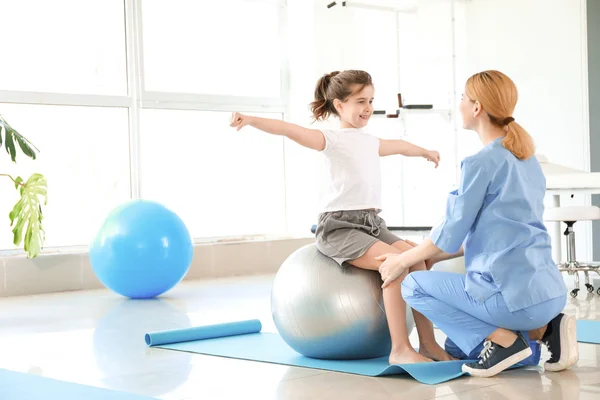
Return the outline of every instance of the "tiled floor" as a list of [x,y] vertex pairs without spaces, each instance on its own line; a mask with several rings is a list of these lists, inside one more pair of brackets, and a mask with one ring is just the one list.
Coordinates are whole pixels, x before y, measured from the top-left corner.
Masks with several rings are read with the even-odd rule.
[[[144,332],[252,318],[260,318],[266,331],[275,331],[270,314],[270,292],[271,276],[240,278],[182,283],[161,300],[130,301],[104,290],[0,299],[0,367],[78,383],[110,388],[165,399],[325,399],[433,399],[600,399],[600,345],[580,344],[580,361],[574,369],[559,373],[545,373],[541,367],[506,372],[495,378],[485,379],[462,378],[434,386],[421,384],[406,376],[373,378],[277,365],[228,359],[149,348],[144,344]],[[580,318],[600,320],[600,296],[582,294],[576,299],[571,300],[566,310]],[[436,330],[441,341],[445,336]]]

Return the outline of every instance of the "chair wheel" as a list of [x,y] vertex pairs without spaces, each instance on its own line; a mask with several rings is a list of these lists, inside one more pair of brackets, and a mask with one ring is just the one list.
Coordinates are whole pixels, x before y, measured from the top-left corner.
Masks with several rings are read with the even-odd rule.
[[596,293],[600,296],[600,287],[599,287]]
[[573,289],[570,293],[571,297],[575,298],[576,297],[577,297],[579,289]]
[[588,292],[591,293],[595,292],[594,291],[594,287],[590,284],[585,284],[586,287]]

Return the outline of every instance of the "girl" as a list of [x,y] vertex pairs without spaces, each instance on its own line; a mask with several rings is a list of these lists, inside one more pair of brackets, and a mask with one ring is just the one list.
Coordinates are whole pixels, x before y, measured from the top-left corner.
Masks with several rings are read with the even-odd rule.
[[463,371],[478,377],[490,377],[528,358],[532,353],[528,340],[538,340],[547,345],[552,357],[545,364],[545,370],[558,371],[571,367],[578,359],[575,318],[561,313],[566,303],[566,286],[552,258],[550,238],[542,221],[545,191],[545,178],[534,154],[534,145],[530,136],[512,117],[517,101],[517,89],[510,78],[498,71],[483,71],[468,79],[460,107],[464,129],[476,130],[485,148],[461,162],[462,176],[458,190],[449,193],[445,218],[432,232],[429,239],[401,255],[390,254],[379,257],[384,262],[380,269],[385,288],[392,284],[411,266],[428,259],[430,263],[465,255],[466,275],[431,271],[410,273],[403,282],[401,291],[408,304],[425,315],[445,332],[450,340],[467,356],[483,342],[478,362],[463,365]]
[[[340,72],[335,71],[320,78],[315,88],[315,98],[311,105],[314,120],[323,120],[334,114],[342,123],[338,130],[316,130],[277,120],[246,116],[239,113],[233,113],[231,123],[238,130],[247,125],[271,134],[282,135],[308,148],[321,152],[327,161],[330,184],[317,225],[316,238],[317,249],[343,266],[349,264],[355,267],[377,271],[381,263],[376,257],[390,252],[399,253],[413,247],[389,231],[379,214],[381,210],[381,177],[379,157],[397,154],[412,157],[420,156],[438,165],[439,152],[429,151],[402,140],[381,140],[362,131],[373,113],[374,88],[369,73],[357,70],[348,70]],[[392,364],[409,363],[452,359],[436,342],[433,333],[433,326],[421,313],[413,312],[420,343],[418,354],[410,344],[406,328],[406,304],[401,295],[400,287],[401,277],[382,291],[393,347],[388,361]],[[426,269],[422,261],[414,265],[411,270]]]

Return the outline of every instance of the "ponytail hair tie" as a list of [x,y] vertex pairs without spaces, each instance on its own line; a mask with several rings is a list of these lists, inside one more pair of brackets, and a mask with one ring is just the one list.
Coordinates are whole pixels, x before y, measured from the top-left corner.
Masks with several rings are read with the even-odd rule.
[[505,118],[502,122],[503,125],[507,125],[515,121],[516,120],[512,117],[509,117]]

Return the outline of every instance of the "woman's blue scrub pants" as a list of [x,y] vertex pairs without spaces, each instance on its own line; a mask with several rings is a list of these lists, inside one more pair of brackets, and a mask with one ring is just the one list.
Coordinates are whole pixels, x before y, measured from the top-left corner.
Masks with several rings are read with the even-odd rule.
[[425,316],[448,336],[449,342],[455,344],[462,352],[466,356],[471,359],[476,351],[481,348],[485,339],[498,328],[502,328],[514,331],[521,331],[525,339],[529,341],[528,331],[540,328],[546,325],[563,310],[566,304],[566,293],[562,296],[513,312],[509,311],[500,292],[495,294],[480,304],[465,291],[465,274],[437,271],[416,271],[409,274],[402,283],[402,294],[407,304]]

